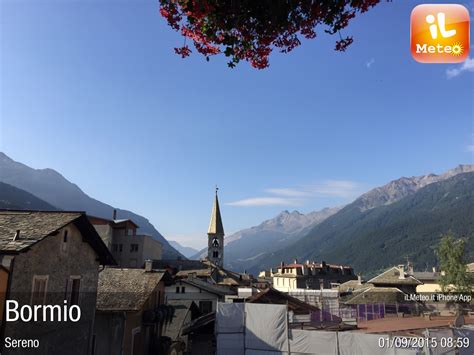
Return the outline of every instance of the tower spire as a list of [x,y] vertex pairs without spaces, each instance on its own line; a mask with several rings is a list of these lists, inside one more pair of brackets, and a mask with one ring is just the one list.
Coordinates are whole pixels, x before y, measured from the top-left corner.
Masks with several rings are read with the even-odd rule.
[[208,232],[208,260],[218,267],[223,267],[224,249],[224,230],[220,210],[218,198],[218,188],[216,185],[214,203],[212,211],[211,216]]
[[224,235],[224,231],[222,221],[219,204],[218,197],[218,191],[219,189],[216,184],[215,196],[214,203],[212,211],[211,216],[208,232],[208,234],[220,234]]

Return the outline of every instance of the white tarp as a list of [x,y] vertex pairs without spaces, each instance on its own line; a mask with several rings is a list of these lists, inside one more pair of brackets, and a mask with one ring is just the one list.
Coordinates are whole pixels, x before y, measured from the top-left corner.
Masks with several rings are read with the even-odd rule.
[[[428,343],[425,348],[427,354],[432,355],[455,355],[456,351],[454,347],[444,347],[440,344],[441,338],[448,339],[453,337],[453,329],[438,329],[429,329],[423,333],[427,338],[435,338],[438,343],[437,346],[432,346]],[[446,343],[442,345],[447,345]]]
[[[415,355],[421,352],[411,349],[401,349],[389,348],[386,341],[385,349],[380,347],[378,340],[382,337],[389,338],[389,334],[368,334],[356,332],[332,332],[309,330],[293,330],[289,331],[288,326],[286,305],[282,305],[231,303],[219,303],[217,308],[216,319],[217,355],[286,355],[290,351],[292,355],[310,355],[315,354],[336,355],[338,350],[340,355],[367,355],[371,354],[392,355]],[[458,336],[468,336],[474,345],[474,331],[469,329],[461,329]],[[461,352],[461,354],[473,355],[472,352]]]
[[248,349],[270,351],[288,351],[288,340],[287,309],[286,305],[253,304],[245,303],[245,348]]
[[243,333],[244,329],[244,315],[245,303],[217,303],[216,321],[218,333]]
[[308,354],[317,354],[333,355],[337,355],[337,333],[335,332],[314,331],[298,330],[290,330],[290,350],[291,354],[299,355]]
[[387,347],[382,349],[379,345],[379,338],[386,335],[373,334],[369,334],[350,332],[338,332],[338,339],[340,355],[362,355],[373,354],[394,355],[394,350]]
[[387,346],[387,341],[384,347],[380,347],[379,340],[382,337],[390,337],[386,334],[369,334],[354,332],[339,332],[338,335],[339,351],[340,355],[365,355],[370,354],[395,355],[415,355],[421,352],[416,349],[406,349],[391,347]]
[[240,355],[245,354],[244,347],[244,333],[236,334],[235,333],[229,334],[222,333],[217,335],[217,354],[228,355]]
[[471,355],[474,353],[473,348],[474,350],[474,329],[470,326],[464,326],[466,327],[458,328],[454,328],[453,332],[454,334],[454,338],[461,338],[463,339],[468,338],[469,340],[469,345],[468,347],[464,347],[464,346],[459,349],[459,354],[462,355]]

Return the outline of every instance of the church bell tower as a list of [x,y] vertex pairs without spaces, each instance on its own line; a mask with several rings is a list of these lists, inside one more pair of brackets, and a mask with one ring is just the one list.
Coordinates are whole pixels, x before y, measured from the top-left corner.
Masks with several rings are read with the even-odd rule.
[[218,197],[218,188],[216,188],[214,203],[211,215],[210,223],[208,231],[208,260],[219,267],[223,267],[224,249],[224,231],[220,211]]

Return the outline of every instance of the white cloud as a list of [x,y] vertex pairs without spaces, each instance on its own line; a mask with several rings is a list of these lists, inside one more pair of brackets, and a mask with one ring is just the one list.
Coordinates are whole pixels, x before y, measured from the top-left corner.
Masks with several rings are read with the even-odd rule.
[[299,206],[302,204],[302,200],[292,198],[272,197],[256,197],[252,198],[244,199],[232,202],[226,203],[226,205],[235,206],[241,206],[245,207],[252,206]]
[[467,58],[465,62],[464,62],[459,66],[455,68],[448,68],[446,71],[447,78],[450,79],[458,76],[464,72],[473,72],[474,70],[474,58]]
[[308,197],[327,196],[348,198],[349,197],[353,197],[361,192],[361,188],[359,184],[353,181],[341,180],[327,180],[320,183],[310,185],[306,185],[294,188],[273,188],[265,190],[266,192],[277,195],[292,197]]
[[373,58],[372,58],[366,62],[366,66],[369,70],[371,66],[375,63],[375,59]]
[[295,187],[291,187],[269,188],[264,191],[271,196],[257,197],[249,198],[227,203],[225,204],[232,206],[300,206],[310,199],[320,197],[328,197],[349,199],[356,197],[362,193],[362,187],[356,182],[344,180],[327,180],[320,183]]
[[281,196],[294,197],[304,197],[308,196],[308,192],[300,189],[294,188],[269,188],[271,189],[266,189],[265,192],[272,194]]

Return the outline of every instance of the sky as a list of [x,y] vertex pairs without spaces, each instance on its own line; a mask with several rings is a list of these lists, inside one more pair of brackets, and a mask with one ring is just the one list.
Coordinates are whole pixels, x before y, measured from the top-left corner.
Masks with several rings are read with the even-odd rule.
[[[117,207],[131,210],[148,218],[166,238],[197,249],[205,246],[214,190],[218,184],[223,222],[227,234],[258,224],[284,210],[297,210],[305,213],[326,207],[347,204],[365,191],[400,177],[442,172],[461,164],[473,164],[474,152],[474,55],[462,64],[419,64],[412,59],[409,49],[409,21],[411,11],[418,1],[383,2],[368,12],[358,16],[342,34],[353,35],[355,40],[345,53],[333,51],[336,38],[317,28],[318,38],[306,42],[289,54],[272,53],[269,69],[257,70],[243,62],[229,70],[224,57],[215,57],[208,62],[196,53],[185,60],[173,53],[173,48],[183,45],[183,38],[169,27],[159,14],[157,1],[0,0],[1,32],[0,149],[13,159],[35,168],[53,168],[78,185],[90,196]],[[467,4],[473,16],[474,7],[472,2]]]

